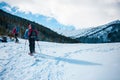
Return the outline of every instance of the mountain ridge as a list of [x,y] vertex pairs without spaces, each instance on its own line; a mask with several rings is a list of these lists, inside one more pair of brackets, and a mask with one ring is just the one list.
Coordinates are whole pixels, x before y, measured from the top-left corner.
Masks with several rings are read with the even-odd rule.
[[29,23],[35,24],[33,25],[38,29],[40,37],[39,35],[39,38],[40,40],[45,41],[55,42],[68,43],[78,43],[78,41],[74,39],[72,39],[70,38],[59,34],[44,26],[32,21],[22,18],[18,16],[16,16],[12,14],[6,12],[0,9],[0,34],[3,35],[11,35],[12,28],[15,26],[20,26],[21,29],[19,30],[21,30],[20,33],[19,37],[23,38],[23,33],[24,35],[25,30],[27,27]]
[[99,26],[95,28],[90,29],[93,31],[87,33],[84,35],[77,38],[75,38],[83,42],[94,43],[99,43],[114,42],[120,42],[120,20],[116,20],[114,21],[109,23],[101,26]]
[[77,30],[69,32],[63,32],[62,34],[68,37],[71,37],[73,39],[77,39],[77,40],[82,42],[85,43],[99,43],[114,42],[120,42],[120,20],[116,20],[114,21],[113,21],[109,23],[95,27],[88,28],[84,29]]

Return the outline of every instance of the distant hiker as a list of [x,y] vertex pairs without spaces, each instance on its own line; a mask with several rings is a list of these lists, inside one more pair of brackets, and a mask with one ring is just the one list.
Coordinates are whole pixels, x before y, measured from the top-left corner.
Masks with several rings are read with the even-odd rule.
[[16,40],[15,41],[15,42],[19,42],[18,37],[17,39],[20,29],[17,25],[17,27],[14,27],[12,31],[12,35],[13,33]]
[[29,24],[28,29],[26,29],[24,36],[24,38],[29,40],[29,47],[30,53],[28,54],[33,55],[34,52],[35,54],[35,40],[38,40],[38,31],[36,30],[34,25]]

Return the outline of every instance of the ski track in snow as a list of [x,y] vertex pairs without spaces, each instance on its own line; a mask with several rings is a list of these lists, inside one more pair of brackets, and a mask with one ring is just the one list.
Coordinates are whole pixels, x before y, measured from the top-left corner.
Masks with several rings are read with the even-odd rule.
[[[9,53],[9,57],[7,59],[3,59],[6,57],[4,55],[2,60],[1,58],[0,61],[1,61],[0,64],[2,65],[0,65],[2,68],[0,71],[0,80],[7,80],[7,77],[10,76],[14,76],[14,79],[9,77],[9,80],[63,80],[62,77],[63,72],[62,67],[61,65],[56,65],[54,60],[48,60],[45,58],[38,57],[38,59],[35,58],[37,57],[30,56],[26,53],[22,53],[27,51],[22,51],[27,49],[22,49],[26,47],[23,47],[23,44],[18,44],[14,43],[10,42],[12,43],[7,44],[9,43],[4,43],[3,42],[4,46],[0,46],[0,49],[3,50],[1,51],[5,53],[5,52]],[[27,77],[23,74],[28,73],[28,74],[30,73],[32,72],[34,74],[29,76],[33,76],[32,79],[28,77]],[[31,69],[30,72],[24,72],[25,69]],[[15,72],[19,75],[23,75],[23,76],[19,76],[19,77],[14,74],[14,72]],[[19,64],[19,62],[23,64],[23,66],[20,65],[20,66],[16,64]],[[36,70],[32,71],[32,67],[35,67]],[[19,74],[19,70],[23,70],[22,71],[20,71],[24,73],[20,73]],[[55,70],[56,68],[58,69],[58,66],[60,70]],[[21,78],[21,77],[25,76],[24,77],[26,78],[22,79]],[[32,64],[29,64],[30,61],[32,61]],[[14,71],[15,69],[15,67],[18,71]],[[30,58],[28,58],[24,57],[26,56]],[[27,44],[26,48],[28,46]],[[9,48],[7,47],[8,45],[9,47]],[[39,70],[37,69],[38,67],[39,69]],[[7,75],[4,74],[8,73],[7,74]],[[11,45],[13,44],[14,46]],[[12,73],[13,71],[13,75]],[[15,52],[16,51],[18,52]]]
[[[39,47],[36,42],[36,54],[33,56],[28,55],[29,50],[28,45],[28,41],[25,45],[25,41],[21,39],[21,43],[7,42],[9,43],[0,43],[0,51],[1,51],[0,55],[2,55],[1,57],[0,58],[0,80],[69,80],[67,77],[68,74],[65,71],[66,68],[65,68],[68,64],[82,66],[102,66],[105,64],[98,62],[93,62],[95,61],[91,59],[91,60],[86,57],[86,61],[85,59],[81,57],[81,55],[83,56],[86,54],[94,54],[94,53],[98,54],[109,51],[111,53],[115,52],[117,51],[115,50],[120,48],[120,46],[116,47],[115,46],[111,47],[108,46],[112,44],[109,44],[105,46],[107,48],[101,48],[101,45],[105,45],[103,44],[97,44],[97,46],[93,44],[89,45],[90,44],[60,44],[54,43],[40,42],[40,49],[39,48]],[[85,47],[82,47],[80,46],[84,46]],[[73,80],[75,79],[70,79]],[[107,52],[106,54],[108,54]],[[3,55],[1,54],[5,54]],[[87,78],[86,80],[88,80]],[[41,52],[40,50],[41,49]],[[62,52],[64,53],[61,53]],[[97,52],[99,53],[96,53]],[[82,59],[79,59],[80,58]]]

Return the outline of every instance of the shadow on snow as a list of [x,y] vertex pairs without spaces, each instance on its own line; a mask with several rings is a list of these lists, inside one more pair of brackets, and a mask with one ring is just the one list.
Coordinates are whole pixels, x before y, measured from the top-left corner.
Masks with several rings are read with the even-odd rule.
[[81,60],[72,59],[61,57],[57,57],[44,54],[37,54],[37,57],[41,57],[47,59],[57,60],[59,63],[61,61],[66,62],[71,64],[84,65],[103,65],[101,64],[92,62]]

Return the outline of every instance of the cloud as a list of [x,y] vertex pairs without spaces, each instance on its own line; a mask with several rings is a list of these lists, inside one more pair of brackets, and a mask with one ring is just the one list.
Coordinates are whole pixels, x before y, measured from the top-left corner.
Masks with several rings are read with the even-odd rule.
[[11,8],[12,7],[4,6],[3,8],[11,12],[12,11]]
[[[66,25],[72,25],[76,27],[77,29],[80,28],[85,28],[95,26],[101,25],[114,20],[119,19],[120,19],[120,0],[13,0],[4,0],[4,2],[6,2],[13,7],[17,7],[19,11],[26,12],[31,12],[33,14],[40,14],[49,17],[54,18],[60,23]],[[1,1],[3,0],[0,0]]]

